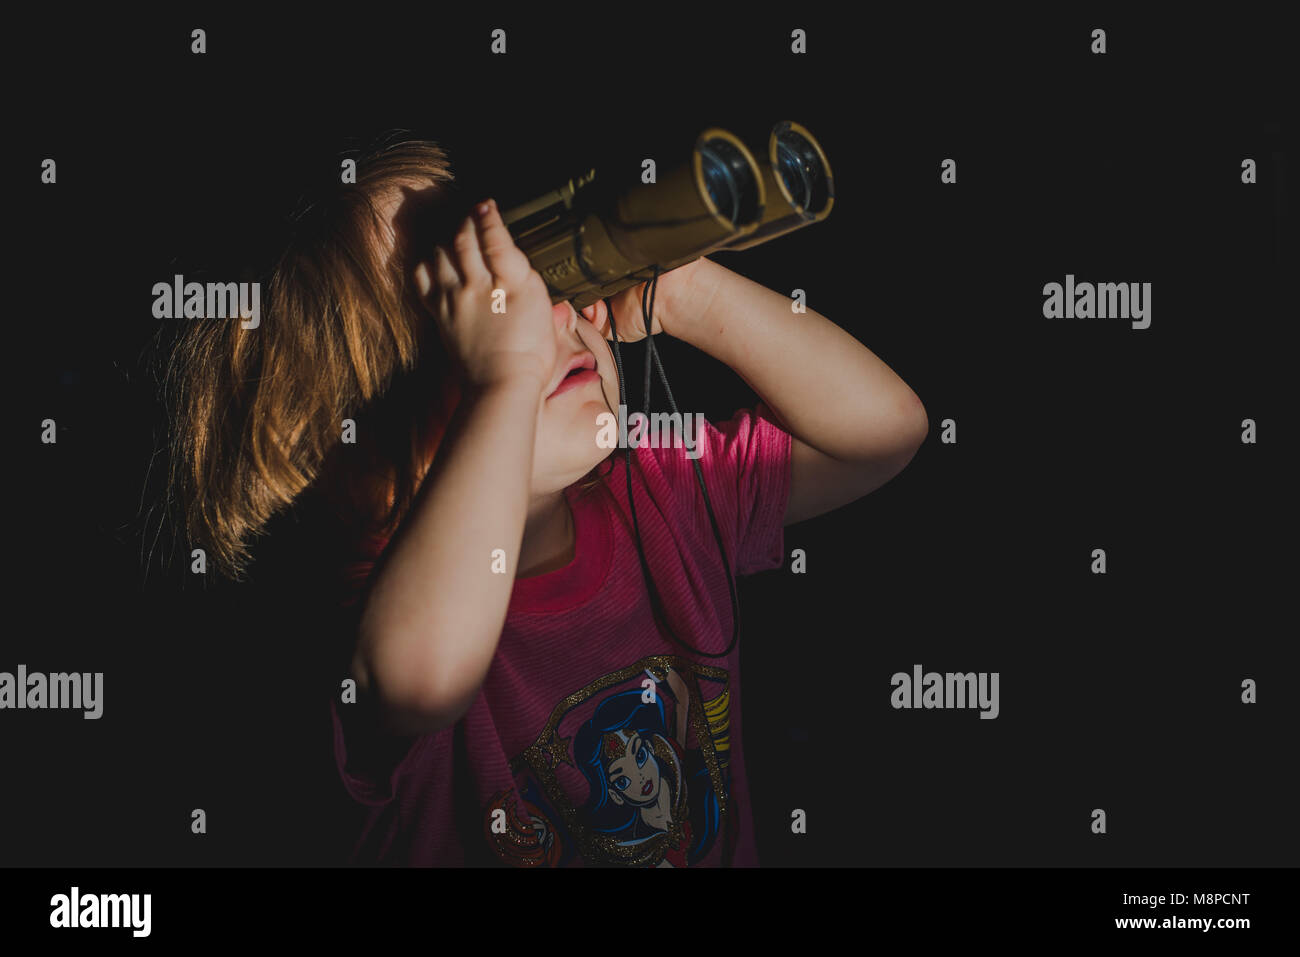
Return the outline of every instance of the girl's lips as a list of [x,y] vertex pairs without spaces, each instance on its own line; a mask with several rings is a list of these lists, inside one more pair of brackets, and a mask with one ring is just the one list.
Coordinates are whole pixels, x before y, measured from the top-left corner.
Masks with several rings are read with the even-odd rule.
[[591,382],[599,381],[600,377],[596,370],[585,369],[564,378],[556,389],[547,399],[553,398],[573,389],[581,387]]
[[652,782],[647,780],[644,785],[641,792],[641,796],[648,796],[652,789]]

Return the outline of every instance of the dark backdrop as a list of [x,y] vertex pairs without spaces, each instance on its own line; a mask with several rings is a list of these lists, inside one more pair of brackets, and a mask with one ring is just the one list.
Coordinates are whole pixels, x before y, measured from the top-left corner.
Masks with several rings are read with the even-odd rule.
[[[337,174],[339,153],[396,128],[444,143],[467,190],[519,202],[592,165],[636,164],[714,124],[745,132],[784,117],[804,123],[822,140],[836,172],[836,205],[828,222],[719,262],[776,290],[808,289],[809,305],[851,332],[906,380],[927,405],[932,435],[902,475],[854,505],[787,530],[785,548],[807,550],[807,574],[777,571],[741,581],[747,744],[761,855],[767,865],[1252,865],[1296,862],[1295,794],[1284,787],[1297,730],[1295,624],[1286,589],[1294,573],[1283,452],[1292,444],[1291,369],[1295,128],[1278,108],[1283,30],[1246,14],[1148,24],[1117,13],[909,15],[806,5],[768,15],[683,8],[630,21],[557,10],[549,19],[431,6],[426,13],[306,15],[289,24],[200,13],[127,21],[33,22],[12,37],[31,57],[4,161],[21,210],[11,236],[9,357],[10,593],[0,670],[105,672],[105,717],[92,723],[73,712],[0,712],[4,864],[324,864],[337,862],[349,828],[321,696],[339,677],[301,575],[304,531],[288,514],[262,550],[254,582],[236,587],[196,581],[151,524],[163,422],[143,360],[154,333],[151,286],[176,272],[227,271],[275,236],[272,224],[309,181]],[[930,671],[999,671],[1002,715],[891,709],[889,676],[918,662]],[[1152,282],[1152,327],[1133,331],[1126,320],[1045,320],[1042,287],[1070,273],[1083,282]],[[755,398],[729,369],[676,341],[660,345],[679,406],[720,419]],[[489,30],[508,29],[508,56],[487,54]],[[790,55],[789,31],[807,29],[810,53]],[[207,29],[207,55],[189,53],[191,28]],[[207,809],[209,834],[189,833],[193,807]],[[38,182],[43,158],[58,160],[57,186]],[[1259,444],[1239,442],[1242,418],[1259,422]],[[1107,29],[1109,53],[1089,53],[1092,28]],[[1092,548],[1107,549],[1109,573],[1089,573]],[[58,445],[39,443],[39,422],[57,420]],[[1259,704],[1239,702],[1245,677],[1259,681]],[[790,834],[791,809],[807,810],[808,834]],[[1107,810],[1108,834],[1090,833],[1091,809]],[[1258,162],[1258,185],[1239,182],[1244,157]],[[958,184],[939,183],[940,162],[957,160]],[[957,422],[958,444],[939,443],[941,422]]]

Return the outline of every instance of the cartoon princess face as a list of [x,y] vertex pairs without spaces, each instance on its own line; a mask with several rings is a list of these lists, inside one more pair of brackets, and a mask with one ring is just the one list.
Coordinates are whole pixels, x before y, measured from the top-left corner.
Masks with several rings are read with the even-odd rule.
[[632,690],[607,696],[575,735],[573,747],[578,766],[591,786],[585,810],[587,824],[600,833],[635,842],[648,838],[645,827],[655,831],[666,831],[682,811],[686,795],[683,758],[665,728],[663,698],[643,702],[641,691]]
[[649,744],[639,732],[613,731],[604,736],[603,755],[607,762],[607,774],[610,798],[619,805],[628,804],[637,807],[651,806],[659,800],[662,781],[659,764]]
[[[485,833],[498,855],[513,865],[565,864],[580,860],[600,866],[689,867],[707,858],[723,840],[726,853],[729,770],[729,691],[726,671],[653,655],[598,679],[562,700],[530,746],[510,763],[518,790],[503,791],[491,809],[506,811],[506,831],[500,831],[500,815],[486,819]],[[584,790],[573,771],[586,781]]]

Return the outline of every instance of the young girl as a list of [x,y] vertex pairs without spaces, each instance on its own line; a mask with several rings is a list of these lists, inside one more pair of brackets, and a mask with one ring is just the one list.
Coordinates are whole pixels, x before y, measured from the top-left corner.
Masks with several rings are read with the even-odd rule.
[[[264,319],[254,331],[236,322],[196,329],[172,366],[177,405],[176,475],[191,532],[232,576],[243,572],[250,539],[305,490],[343,524],[350,553],[341,588],[352,658],[332,707],[337,768],[361,818],[354,863],[673,866],[757,864],[729,578],[782,565],[784,526],[829,511],[876,489],[907,465],[929,429],[923,406],[906,384],[855,339],[813,311],[795,314],[788,299],[703,257],[658,277],[650,331],[682,339],[731,366],[764,400],[720,425],[705,424],[693,450],[644,440],[630,454],[639,552],[626,489],[627,456],[597,438],[619,403],[618,373],[608,341],[644,338],[641,285],[578,312],[568,303],[552,306],[545,283],[513,241],[494,202],[481,202],[449,241],[435,247],[421,231],[452,181],[444,152],[430,143],[402,143],[360,159],[357,183],[312,210],[271,275]],[[726,558],[720,553],[692,460],[700,465]],[[494,290],[504,291],[505,313],[493,310]],[[662,620],[652,605],[646,572],[658,596]]]

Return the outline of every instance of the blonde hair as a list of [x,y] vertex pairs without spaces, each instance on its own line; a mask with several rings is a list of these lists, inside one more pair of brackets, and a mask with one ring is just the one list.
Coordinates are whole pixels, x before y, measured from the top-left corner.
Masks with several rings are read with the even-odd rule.
[[[204,547],[220,575],[243,580],[252,559],[251,546],[274,517],[310,489],[336,521],[343,548],[361,547],[370,560],[351,570],[352,577],[365,573],[410,509],[461,397],[461,378],[412,286],[413,257],[426,249],[433,212],[447,196],[453,180],[446,152],[433,142],[408,140],[370,148],[356,158],[356,184],[335,184],[296,218],[295,231],[268,271],[266,306],[260,326],[246,330],[238,320],[191,320],[171,349],[161,383],[170,426],[168,487],[164,498],[171,525],[190,545]],[[414,209],[411,230],[394,230],[392,213],[406,198]],[[584,494],[605,483],[597,465],[578,485]],[[343,421],[355,420],[355,444],[342,444]]]
[[[243,579],[250,561],[250,542],[264,532],[269,520],[330,470],[332,483],[321,491],[370,531],[394,529],[411,502],[460,395],[455,370],[429,328],[410,281],[410,249],[393,228],[391,212],[408,187],[442,196],[453,179],[445,151],[431,142],[407,141],[372,149],[357,158],[356,184],[338,185],[299,216],[295,233],[269,270],[263,320],[252,330],[233,320],[193,320],[177,339],[162,381],[171,426],[168,507],[174,524],[192,545],[202,545],[219,572],[232,579]],[[355,418],[357,446],[349,446],[347,468],[327,469],[328,460],[339,452],[345,418]]]

